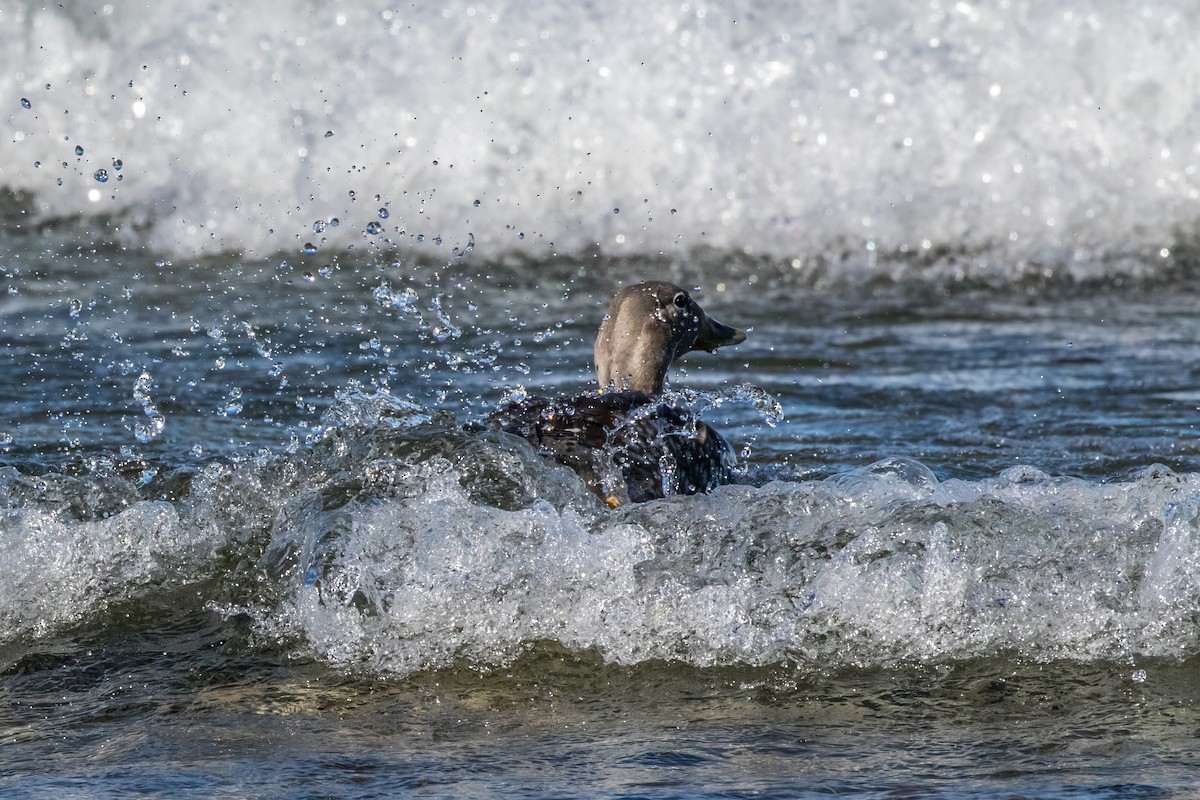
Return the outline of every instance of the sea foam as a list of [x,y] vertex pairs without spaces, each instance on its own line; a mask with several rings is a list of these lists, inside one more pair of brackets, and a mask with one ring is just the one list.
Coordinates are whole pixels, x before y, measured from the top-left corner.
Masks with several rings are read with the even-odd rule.
[[448,3],[391,10],[360,1],[330,6],[295,0],[253,5],[225,3],[172,7],[119,1],[43,7],[14,2],[0,3],[3,184],[19,228],[83,218],[100,224],[98,237],[181,255],[228,251],[327,259],[346,249],[466,247],[472,235],[487,258],[513,253],[687,254],[702,248],[767,257],[818,277],[846,269],[890,273],[951,261],[947,274],[1007,278],[1032,274],[1154,273],[1175,268],[1195,244],[1200,119],[1192,88],[1200,77],[1200,16],[1166,2],[980,5],[944,2],[834,3],[609,3],[567,7],[551,2]]

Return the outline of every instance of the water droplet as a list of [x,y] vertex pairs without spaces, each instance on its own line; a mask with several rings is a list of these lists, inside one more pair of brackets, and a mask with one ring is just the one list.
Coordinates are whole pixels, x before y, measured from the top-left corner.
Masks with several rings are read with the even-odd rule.
[[670,213],[673,215],[677,213],[677,211],[675,208],[671,208],[673,209],[670,209]]
[[313,232],[319,234],[325,230],[326,226],[326,222],[322,220],[318,220],[313,223],[312,228]]
[[113,159],[112,164],[114,170],[119,171],[123,168],[123,161],[120,159]]
[[34,164],[35,168],[40,168],[41,164],[41,162],[39,161],[35,161]]
[[332,130],[327,130],[324,135],[325,138],[331,138],[334,134]]
[[76,156],[83,156],[84,152],[84,148],[81,146],[76,146],[75,151],[74,151]]
[[477,208],[481,206],[481,200],[477,199],[473,201],[473,206]]
[[383,226],[377,222],[373,221],[366,226],[366,232],[370,235],[377,235],[383,230]]
[[329,227],[337,227],[341,224],[339,218],[335,217],[329,220]]
[[518,240],[524,240],[525,236],[526,235],[522,232],[521,231],[518,235]]
[[239,414],[243,409],[242,397],[243,393],[241,389],[237,387],[233,387],[229,392],[217,412],[222,416],[231,416]]
[[1131,679],[1136,683],[1144,683],[1147,678],[1147,672],[1143,669],[1135,669],[1131,675]]
[[387,219],[389,216],[389,211],[385,208],[379,208],[378,211],[378,215],[380,219]]
[[618,208],[614,208],[613,211],[614,214],[618,214],[620,213],[620,209]]
[[307,243],[302,247],[302,252],[308,255],[314,255],[317,251],[317,247],[312,243]]
[[31,109],[31,102],[26,98],[21,98],[20,101],[21,106],[26,109]]
[[438,160],[433,160],[432,163],[434,166],[438,165]]
[[94,173],[94,177],[97,182],[104,183],[108,181],[109,177],[107,171],[103,169],[99,169]]

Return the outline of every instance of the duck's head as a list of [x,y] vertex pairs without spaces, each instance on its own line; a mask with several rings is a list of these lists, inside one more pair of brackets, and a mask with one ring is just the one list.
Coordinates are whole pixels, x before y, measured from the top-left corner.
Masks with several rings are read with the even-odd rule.
[[602,322],[595,344],[594,355],[600,391],[612,388],[640,391],[654,394],[662,391],[668,366],[677,358],[690,351],[701,350],[712,352],[722,346],[738,344],[747,338],[744,331],[723,324],[709,317],[687,292],[673,283],[654,281],[629,286],[621,290],[612,301],[607,315]]

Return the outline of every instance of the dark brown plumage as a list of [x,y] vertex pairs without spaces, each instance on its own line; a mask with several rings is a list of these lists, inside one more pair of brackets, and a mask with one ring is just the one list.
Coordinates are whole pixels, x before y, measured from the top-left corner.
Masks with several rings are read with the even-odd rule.
[[612,505],[660,498],[669,494],[705,492],[730,481],[734,459],[730,446],[715,430],[686,410],[661,399],[667,368],[677,357],[694,350],[709,350],[745,341],[745,332],[710,319],[684,289],[667,282],[647,282],[624,288],[613,300],[597,336],[594,352],[600,391],[568,398],[533,397],[501,407],[488,421],[492,426],[527,439],[543,454],[575,470],[593,490]]

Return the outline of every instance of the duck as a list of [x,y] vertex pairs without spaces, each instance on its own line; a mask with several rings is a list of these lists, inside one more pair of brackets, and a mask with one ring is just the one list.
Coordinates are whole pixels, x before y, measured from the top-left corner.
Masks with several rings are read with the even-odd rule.
[[668,368],[678,358],[692,351],[714,352],[719,348],[739,344],[747,338],[746,332],[718,321],[706,313],[687,290],[667,281],[649,281],[623,287],[613,298],[599,327],[593,350],[598,390],[571,397],[532,396],[511,401],[489,416],[489,426],[526,439],[541,454],[574,470],[609,507],[664,498],[669,495],[705,493],[732,480],[736,461],[732,448],[723,436],[689,410],[663,398]]

